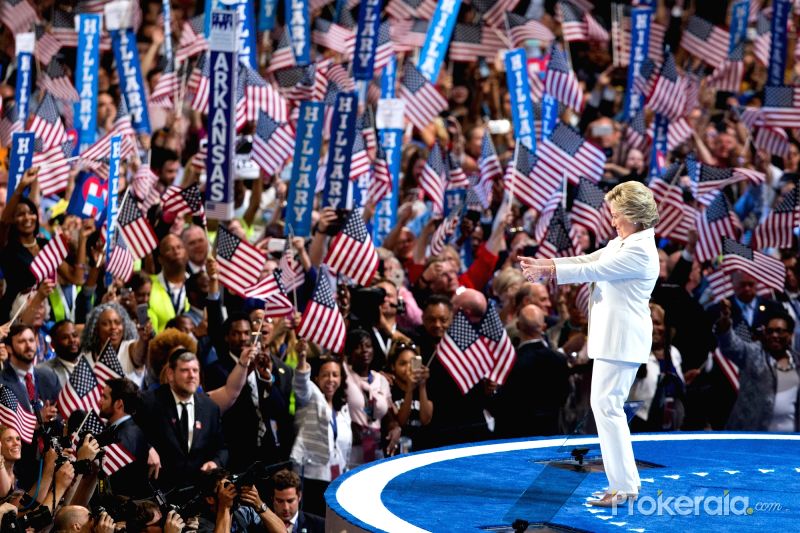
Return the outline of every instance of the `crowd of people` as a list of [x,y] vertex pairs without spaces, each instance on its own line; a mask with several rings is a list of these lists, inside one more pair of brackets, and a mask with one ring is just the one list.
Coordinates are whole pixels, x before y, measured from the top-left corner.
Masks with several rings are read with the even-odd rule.
[[[447,445],[495,439],[596,433],[590,407],[592,366],[586,347],[590,284],[557,286],[525,278],[521,257],[546,257],[550,215],[523,203],[502,175],[488,183],[479,181],[489,141],[502,167],[517,165],[518,141],[509,125],[513,113],[501,54],[470,62],[447,60],[434,86],[449,106],[425,128],[407,126],[403,138],[395,224],[387,235],[372,234],[379,265],[366,288],[323,268],[333,238],[341,229],[342,213],[315,200],[310,236],[293,235],[285,226],[292,161],[270,176],[249,160],[255,124],[247,123],[237,137],[234,219],[222,222],[191,214],[176,218],[134,189],[135,175],[146,164],[157,178],[148,190],[160,198],[170,187],[204,186],[205,116],[182,100],[170,108],[149,101],[152,134],[136,135],[136,149],[121,161],[119,198],[135,197],[158,240],[157,247],[136,263],[130,279],[106,277],[106,226],[66,210],[79,173],[98,170],[79,159],[70,163],[68,189],[56,194],[40,194],[40,168],[33,167],[8,191],[8,167],[0,169],[0,265],[3,287],[0,309],[1,404],[36,416],[33,439],[9,422],[0,428],[0,513],[35,530],[109,532],[126,522],[128,531],[324,531],[325,489],[343,472],[381,458]],[[766,66],[757,60],[752,35],[745,43],[740,91],[723,93],[701,76],[682,117],[691,131],[661,155],[632,141],[632,126],[621,118],[627,71],[612,56],[613,40],[563,42],[561,1],[507,2],[509,12],[539,22],[566,51],[582,93],[581,112],[561,105],[558,115],[606,157],[598,187],[603,193],[626,180],[651,184],[653,157],[659,177],[671,163],[682,202],[705,216],[686,158],[706,167],[758,171],[765,178],[725,184],[721,197],[735,222],[734,240],[751,246],[757,228],[789,201],[791,245],[756,250],[781,264],[785,274],[783,290],[765,285],[755,269],[722,270],[719,259],[697,251],[710,239],[694,221],[682,234],[655,231],[661,267],[650,305],[653,326],[651,356],[639,369],[629,399],[637,402],[631,431],[724,430],[791,432],[800,431],[800,286],[797,237],[800,138],[796,129],[782,129],[786,149],[779,154],[757,143],[739,108],[762,103]],[[222,284],[214,240],[222,226],[264,255],[261,277],[271,276],[287,256],[302,267],[303,282],[287,295],[294,309],[279,317],[265,311],[265,303]],[[495,310],[514,351],[513,365],[501,381],[485,375],[464,394],[438,350],[457,318],[474,327]],[[435,144],[472,181],[454,226],[441,243],[442,216],[429,201],[423,183],[426,164]],[[715,3],[661,0],[652,20],[665,28],[662,46],[675,51],[679,75],[711,74],[679,44],[690,15],[725,27],[727,12]],[[332,304],[346,328],[342,350],[329,350],[297,334],[321,275],[332,283]],[[136,37],[148,93],[166,72],[162,0],[142,0]],[[124,101],[110,49],[98,64],[97,138],[113,130]],[[558,208],[575,255],[592,254],[613,235],[575,219],[578,187],[570,183]],[[109,350],[119,362],[118,374],[77,395],[97,394],[98,412],[64,408],[66,393],[95,380]],[[53,277],[38,283],[30,265],[57,235],[66,238],[70,250]],[[14,30],[5,26],[0,39],[3,108],[15,101]],[[170,39],[177,48],[203,3],[172,0]],[[46,34],[54,34],[56,13],[76,14],[90,2],[30,2]],[[611,31],[612,3],[579,1],[598,25]],[[281,32],[258,40],[259,69],[265,77]],[[312,19],[346,18],[332,3],[312,2]],[[74,43],[53,55],[71,79],[76,62]],[[549,58],[550,41],[528,41],[528,57]],[[476,1],[462,5],[458,22],[481,22]],[[378,206],[369,200],[356,209],[370,228]],[[318,58],[344,63],[340,53],[316,42]],[[357,3],[334,3],[357,20]],[[483,199],[471,194],[479,185],[487,187]],[[94,417],[102,430],[85,432]],[[377,158],[376,146],[367,146],[370,162]],[[122,467],[107,468],[123,453]],[[369,139],[371,124],[357,133]],[[361,102],[367,116],[375,103]],[[398,58],[413,56],[397,46]]]

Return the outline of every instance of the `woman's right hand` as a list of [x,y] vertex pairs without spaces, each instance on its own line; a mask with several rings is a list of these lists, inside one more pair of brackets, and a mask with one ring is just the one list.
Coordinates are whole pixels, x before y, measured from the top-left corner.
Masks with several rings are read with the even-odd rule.
[[308,344],[305,339],[299,338],[295,346],[295,349],[298,360],[297,369],[305,372],[308,368],[307,358],[308,354]]
[[39,172],[39,167],[31,167],[25,171],[20,181],[18,188],[19,190],[23,190],[33,184],[36,180],[38,176]]

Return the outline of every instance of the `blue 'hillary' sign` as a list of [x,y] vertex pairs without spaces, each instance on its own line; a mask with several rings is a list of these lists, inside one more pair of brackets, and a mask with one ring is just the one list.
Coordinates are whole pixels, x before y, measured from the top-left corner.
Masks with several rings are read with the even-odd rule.
[[531,151],[535,151],[536,145],[533,107],[530,97],[530,90],[528,78],[526,53],[524,49],[515,49],[505,54],[505,62],[507,83],[511,101],[512,115],[515,137]]
[[110,32],[115,60],[120,81],[121,90],[130,115],[133,128],[140,133],[150,133],[150,127],[147,106],[140,61],[134,32],[132,28],[122,28]]
[[32,132],[14,132],[12,135],[12,143],[8,173],[7,194],[6,202],[8,203],[23,175],[26,170],[32,166],[32,162],[34,150],[34,140],[35,134]]
[[291,46],[295,59],[297,66],[305,66],[311,63],[310,52],[310,18],[308,0],[286,0],[285,4],[286,21],[286,25],[289,32]]
[[[110,147],[108,189],[108,200],[106,208],[106,219],[108,222],[106,240],[106,262],[110,258],[112,250],[116,243],[115,235],[116,231],[116,222],[118,206],[117,202],[120,165],[121,147],[122,135],[113,135],[110,140]],[[110,284],[113,280],[111,274],[106,272],[106,282]]]
[[353,77],[357,80],[372,80],[374,73],[374,60],[380,25],[381,0],[362,0],[359,7],[359,15],[354,55],[352,65]]
[[163,23],[164,33],[164,55],[170,62],[173,58],[172,41],[171,16],[171,0],[162,0]]
[[102,16],[98,14],[79,14],[78,19],[79,30],[78,35],[78,49],[76,71],[76,88],[80,98],[75,115],[77,122],[81,151],[96,140],[96,116],[98,85],[99,57],[99,46]]
[[381,199],[376,208],[375,221],[373,228],[373,234],[376,245],[380,245],[397,223],[397,214],[399,199],[399,177],[401,161],[403,129],[382,129],[378,131],[380,145],[384,152],[391,176],[392,182],[392,190]]
[[789,13],[792,7],[792,0],[774,0],[772,6],[771,37],[771,43],[768,70],[768,85],[783,85],[785,77],[785,73],[787,57],[787,25]]
[[624,115],[628,120],[632,119],[643,106],[645,95],[640,94],[635,87],[634,81],[639,74],[642,66],[649,53],[650,28],[653,10],[649,7],[641,7],[632,9],[631,16],[631,39],[630,54],[625,95],[625,104]]
[[18,116],[18,120],[24,124],[28,116],[30,106],[31,84],[31,72],[33,60],[33,55],[29,52],[19,52],[17,55],[17,72],[15,96]]
[[389,61],[384,67],[381,74],[381,98],[395,98],[395,91],[397,72],[397,62],[396,57],[393,53]]
[[321,144],[324,109],[324,104],[320,102],[303,101],[300,106],[291,179],[286,214],[286,232],[292,227],[296,236],[307,237],[311,235],[311,214],[313,205]]
[[461,2],[461,0],[440,0],[428,28],[425,43],[422,49],[416,66],[429,82],[435,83],[445,56],[456,21]]
[[356,133],[355,129],[358,101],[355,92],[342,92],[337,95],[334,104],[334,110],[332,119],[326,171],[326,179],[322,202],[323,207],[341,208],[345,206],[348,197],[349,175],[351,163],[354,138]]
[[731,10],[730,38],[729,47],[729,54],[742,42],[746,39],[748,23],[750,0],[740,0],[732,5]]
[[277,5],[277,0],[261,0],[258,22],[258,31],[262,32],[274,29],[275,25],[275,17]]
[[238,25],[237,30],[239,62],[253,69],[257,69],[256,52],[255,9],[255,3],[251,0],[238,0],[235,5],[237,16]]

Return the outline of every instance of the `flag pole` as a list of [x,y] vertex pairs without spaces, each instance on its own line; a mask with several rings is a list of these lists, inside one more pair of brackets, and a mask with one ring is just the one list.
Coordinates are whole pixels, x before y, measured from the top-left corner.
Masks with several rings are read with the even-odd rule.
[[[512,174],[511,184],[509,190],[509,205],[513,205],[515,189],[516,177]],[[513,163],[513,169],[517,170],[516,169],[519,155],[519,139],[517,139],[514,150]]]

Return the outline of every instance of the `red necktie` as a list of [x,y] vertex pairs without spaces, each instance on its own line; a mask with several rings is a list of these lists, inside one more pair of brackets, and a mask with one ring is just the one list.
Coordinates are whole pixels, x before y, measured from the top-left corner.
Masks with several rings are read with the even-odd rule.
[[25,376],[25,383],[30,403],[33,404],[36,398],[36,391],[34,386],[32,373],[27,373]]

